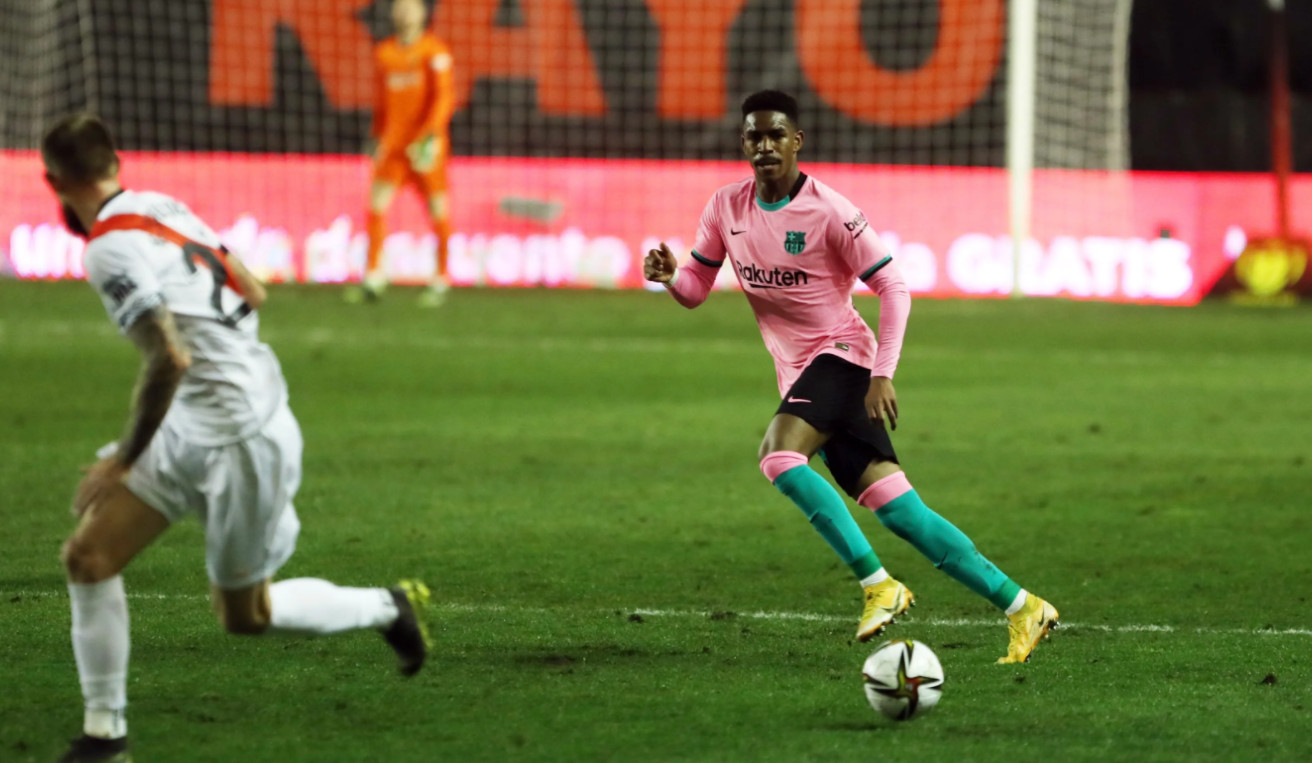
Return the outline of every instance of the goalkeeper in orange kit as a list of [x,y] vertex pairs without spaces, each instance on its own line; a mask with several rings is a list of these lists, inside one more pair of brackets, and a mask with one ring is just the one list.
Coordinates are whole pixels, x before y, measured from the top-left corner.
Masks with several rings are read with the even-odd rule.
[[367,216],[368,256],[362,288],[347,291],[348,301],[379,297],[388,283],[382,264],[383,245],[386,235],[386,214],[401,186],[413,182],[426,201],[437,241],[435,270],[430,284],[421,297],[420,305],[435,306],[441,303],[448,289],[447,262],[449,232],[446,163],[449,150],[448,127],[453,108],[452,57],[445,43],[426,31],[427,11],[422,0],[394,0],[391,11],[396,34],[379,43],[374,50],[377,96],[371,135],[376,142]]

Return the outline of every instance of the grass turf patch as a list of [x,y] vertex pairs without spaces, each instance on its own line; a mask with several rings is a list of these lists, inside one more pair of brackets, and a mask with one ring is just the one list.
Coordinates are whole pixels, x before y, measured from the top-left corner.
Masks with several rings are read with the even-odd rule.
[[[1044,301],[916,302],[897,384],[903,417],[894,439],[912,482],[930,505],[963,528],[1003,570],[1057,604],[1068,624],[1023,667],[993,666],[1006,641],[1000,617],[855,508],[881,559],[921,597],[914,615],[891,632],[931,644],[944,664],[948,685],[939,710],[908,725],[882,721],[863,704],[858,669],[869,648],[852,643],[860,594],[843,565],[756,470],[755,449],[777,401],[773,370],[741,295],[720,295],[690,314],[659,294],[460,290],[439,312],[416,311],[404,289],[375,306],[344,306],[336,289],[275,286],[261,332],[280,355],[306,439],[300,549],[283,572],[366,586],[420,574],[437,594],[437,654],[419,678],[401,682],[379,637],[237,639],[220,633],[206,603],[201,532],[193,521],[174,528],[125,572],[133,624],[130,726],[138,760],[863,760],[893,754],[945,759],[1295,759],[1312,757],[1311,562],[1306,497],[1312,478],[1312,337],[1305,310],[1251,311],[1220,305],[1173,309]],[[66,510],[79,466],[120,431],[137,362],[84,284],[0,284],[0,523],[9,538],[0,573],[0,760],[47,760],[77,731],[80,708],[57,548],[72,526]],[[857,300],[873,321],[877,302]]]

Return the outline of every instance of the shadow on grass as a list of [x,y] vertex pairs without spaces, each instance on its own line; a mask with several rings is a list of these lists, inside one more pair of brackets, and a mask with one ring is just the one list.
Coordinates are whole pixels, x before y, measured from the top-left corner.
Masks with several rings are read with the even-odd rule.
[[857,721],[843,721],[819,724],[812,727],[814,730],[862,733],[874,733],[890,731],[894,726],[874,720],[861,722]]

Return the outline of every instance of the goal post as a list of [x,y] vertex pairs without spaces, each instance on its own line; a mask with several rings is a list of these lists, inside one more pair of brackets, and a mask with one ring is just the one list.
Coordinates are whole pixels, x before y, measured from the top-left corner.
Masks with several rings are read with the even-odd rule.
[[[1125,172],[1129,167],[1128,49],[1132,0],[1008,0],[1008,38],[1006,167],[1008,182],[1008,231],[1012,244],[1013,296],[1025,293],[1024,275],[1025,249],[1034,238],[1043,239],[1054,231],[1082,229],[1094,215],[1107,219],[1128,216],[1131,200]],[[1046,181],[1035,185],[1041,175]]]
[[1035,153],[1034,140],[1038,5],[1040,0],[1008,0],[1008,35],[1006,160],[1008,203],[1008,228],[1011,241],[1013,275],[1012,282],[1012,296],[1022,296],[1021,277],[1022,251],[1032,232],[1031,217],[1033,202],[1033,173]]

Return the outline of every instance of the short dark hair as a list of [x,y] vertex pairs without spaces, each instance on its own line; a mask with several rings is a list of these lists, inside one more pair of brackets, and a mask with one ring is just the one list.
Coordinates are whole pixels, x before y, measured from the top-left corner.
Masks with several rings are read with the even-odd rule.
[[49,172],[60,179],[76,183],[94,182],[110,176],[117,169],[119,161],[112,136],[107,126],[93,113],[75,113],[61,119],[48,129],[42,140],[41,147],[42,157]]
[[796,99],[787,93],[777,90],[764,90],[749,95],[742,104],[742,115],[744,119],[750,114],[760,111],[771,111],[783,113],[794,125],[798,124],[798,107]]

